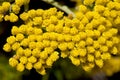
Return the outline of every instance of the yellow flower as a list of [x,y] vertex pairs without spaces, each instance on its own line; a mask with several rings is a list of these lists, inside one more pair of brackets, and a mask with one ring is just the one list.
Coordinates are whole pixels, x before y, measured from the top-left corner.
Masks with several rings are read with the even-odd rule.
[[81,39],[86,39],[87,35],[85,32],[79,32],[80,38]]
[[26,39],[23,39],[20,43],[21,46],[27,47],[29,44],[29,39],[25,38]]
[[102,68],[104,63],[103,64],[103,60],[101,59],[96,59],[95,62],[98,67]]
[[44,14],[44,10],[42,9],[37,9],[36,12],[37,17],[38,16],[42,16]]
[[36,45],[40,45],[35,47],[39,49],[40,49],[40,50],[44,48],[44,46],[43,42],[36,42]]
[[99,44],[105,44],[106,42],[106,38],[102,36],[98,38],[98,40]]
[[48,27],[51,23],[50,19],[45,19],[44,21],[43,19],[42,27]]
[[20,47],[20,43],[16,42],[12,45],[12,50],[14,50],[14,51],[18,49]]
[[35,41],[36,39],[36,35],[34,34],[32,34],[28,36],[28,39],[31,43],[31,41]]
[[117,11],[115,10],[111,10],[110,13],[110,17],[115,18],[117,15]]
[[87,49],[88,53],[94,53],[95,51],[94,47],[90,46],[88,46]]
[[25,25],[21,25],[20,27],[19,25],[19,32],[23,34],[26,34],[27,28],[29,26]]
[[100,46],[101,53],[102,52],[107,52],[108,51],[108,47],[106,46]]
[[103,13],[103,16],[108,17],[110,17],[110,11],[109,10],[105,10]]
[[95,51],[95,58],[100,58],[101,56],[101,51]]
[[114,28],[112,28],[108,31],[113,35],[116,35],[118,33],[118,29]]
[[115,55],[116,53],[117,55],[118,51],[117,47],[113,47],[111,51],[111,53]]
[[10,6],[10,2],[4,2],[3,1],[2,6],[5,12],[9,10]]
[[11,50],[11,45],[7,43],[3,46],[3,50],[7,52],[10,52]]
[[113,46],[113,42],[112,41],[108,41],[107,39],[106,43],[107,47],[112,47]]
[[113,44],[119,44],[120,40],[118,37],[112,37],[112,40]]
[[50,43],[50,47],[53,47],[51,48],[56,49],[58,46],[58,42],[56,41],[51,41]]
[[54,24],[50,24],[47,28],[46,26],[46,31],[49,32],[54,32],[55,28],[55,25]]
[[28,62],[25,66],[26,69],[31,70],[33,66],[32,63]]
[[57,41],[61,42],[65,40],[64,39],[63,34],[58,34]]
[[59,52],[55,51],[50,55],[49,59],[50,57],[52,62],[53,60],[53,62],[57,60],[59,57]]
[[79,50],[75,49],[74,49],[70,51],[70,55],[73,57],[78,57],[79,55]]
[[17,26],[13,26],[11,30],[12,35],[17,35],[19,32],[19,28]]
[[10,66],[15,67],[17,66],[18,62],[19,61],[14,58],[10,58],[9,61]]
[[67,51],[61,51],[61,57],[64,58],[68,57],[68,56],[70,52],[66,50]]
[[67,40],[67,42],[72,40],[72,36],[68,34],[64,35],[63,36],[65,40],[66,42]]
[[101,46],[100,45],[98,41],[94,41],[93,43],[93,47],[96,49],[97,49]]
[[57,16],[58,19],[62,18],[64,13],[60,11],[58,11],[56,16]]
[[120,17],[118,16],[114,21],[115,25],[116,25],[120,24]]
[[65,51],[67,48],[67,43],[63,42],[59,44],[58,47],[61,51]]
[[110,10],[114,8],[115,8],[114,2],[113,1],[109,1],[107,5],[107,8],[111,9]]
[[13,36],[11,36],[7,38],[7,43],[11,45],[15,42],[16,42],[16,38]]
[[14,22],[18,21],[18,16],[13,13],[10,13],[10,22]]
[[29,42],[29,48],[31,49],[35,49],[36,47],[36,42],[32,41],[33,42]]
[[27,57],[31,56],[32,52],[29,48],[26,48],[24,51],[24,55]]
[[94,11],[101,13],[105,11],[105,7],[102,5],[95,5],[94,7]]
[[20,56],[23,56],[24,54],[24,49],[21,47],[20,47],[16,50],[16,54]]
[[69,57],[72,62],[74,65],[79,66],[80,64],[80,60],[76,58],[75,58],[72,56]]
[[94,31],[90,30],[85,30],[87,37],[94,37]]
[[87,60],[90,62],[94,62],[94,56],[90,54],[87,55]]
[[43,40],[43,47],[49,47],[50,45],[50,40]]
[[76,47],[81,48],[85,48],[86,44],[86,42],[82,40],[80,40],[76,45]]
[[55,27],[55,32],[60,33],[63,31],[63,25],[59,24],[58,23]]
[[36,69],[36,70],[39,74],[44,75],[46,74],[46,71],[43,66],[41,69]]
[[58,34],[54,32],[50,32],[52,33],[49,33],[49,36],[50,40],[57,40]]
[[89,23],[89,21],[86,16],[84,16],[81,21],[82,24],[85,25],[88,23]]
[[35,35],[39,35],[43,33],[42,29],[36,28],[34,30]]
[[29,17],[34,18],[36,15],[36,11],[33,9],[29,10],[28,13]]
[[84,48],[80,48],[79,50],[78,48],[79,54],[82,58],[83,57],[86,56],[87,52],[88,51]]
[[32,55],[36,57],[39,57],[40,51],[38,48],[36,48],[32,50]]
[[16,40],[18,41],[22,41],[24,39],[24,35],[20,33],[16,35]]
[[[84,14],[81,12],[77,12],[76,14],[76,18],[80,20],[84,17]],[[89,18],[88,17],[88,19],[89,19]]]
[[110,59],[111,57],[110,53],[106,52],[107,53],[102,53],[101,58],[104,60]]
[[44,40],[49,40],[49,36],[50,34],[46,32],[46,34],[45,32],[42,36]]
[[54,50],[54,48],[50,47],[46,47],[45,46],[44,51],[48,53],[52,53]]
[[23,21],[27,21],[29,18],[29,14],[25,12],[24,11],[21,15],[20,13],[20,17]]
[[46,65],[50,67],[52,66],[53,62],[51,59],[52,58],[48,58],[46,61]]
[[36,38],[37,42],[39,42],[43,41],[43,36],[41,35],[37,35]]
[[101,34],[102,33],[98,30],[94,30],[94,36],[98,38]]
[[19,60],[20,60],[20,63],[25,64],[27,63],[27,57],[26,56],[22,56]]
[[15,0],[15,4],[19,6],[22,6],[24,4],[24,0]]
[[28,27],[26,32],[28,35],[33,34],[34,34],[34,28],[32,27]]
[[39,54],[41,59],[47,59],[48,57],[48,53],[45,51],[43,51]]
[[56,16],[51,16],[50,19],[52,24],[57,24],[58,20]]
[[93,43],[93,39],[89,37],[86,39],[86,45],[92,45]]
[[69,34],[70,32],[70,28],[65,26],[64,28],[63,26],[63,33],[65,34]]
[[104,32],[105,30],[106,29],[104,25],[99,25],[99,26],[97,30],[101,32]]
[[75,46],[74,42],[68,42],[67,45],[68,49],[72,49],[70,50],[74,49],[74,44]]
[[19,63],[17,66],[17,70],[21,72],[24,71],[25,67],[22,63]]
[[85,13],[88,11],[87,7],[84,5],[80,5],[78,8],[80,12]]
[[36,69],[41,69],[42,67],[42,66],[41,62],[38,62],[36,63],[32,66]]
[[85,65],[81,67],[86,71],[90,71],[91,69],[91,67],[87,65]]
[[41,25],[42,23],[42,17],[36,17],[34,18],[33,19],[33,24],[36,25]]
[[92,30],[93,28],[93,24],[92,23],[88,23],[87,25],[86,23],[85,29],[88,30]]
[[96,0],[95,3],[97,5],[101,5],[105,4],[111,0]]
[[78,27],[79,32],[80,31],[84,31],[85,28],[83,24],[81,22]]
[[74,35],[73,37],[72,35],[72,40],[73,42],[77,42],[80,41],[80,36],[78,35]]
[[28,62],[33,63],[37,62],[37,58],[33,56],[31,56],[28,58]]
[[16,14],[18,14],[20,10],[20,6],[19,6],[15,4],[13,4],[12,7],[12,11]]
[[83,4],[88,5],[92,5],[93,4],[95,0],[84,0]]
[[70,29],[70,34],[74,35],[78,33],[78,32],[77,28],[74,27]]

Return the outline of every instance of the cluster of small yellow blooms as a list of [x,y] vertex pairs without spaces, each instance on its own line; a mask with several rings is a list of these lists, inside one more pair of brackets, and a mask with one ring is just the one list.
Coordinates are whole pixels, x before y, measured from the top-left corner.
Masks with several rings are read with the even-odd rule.
[[110,76],[119,71],[120,71],[120,58],[118,57],[114,57],[116,58],[111,58],[110,60],[106,61],[104,67],[102,69],[106,74],[106,75]]
[[[83,4],[81,4],[78,8],[78,12],[76,12],[76,19],[75,17],[76,21],[73,22],[77,22],[77,19],[79,20],[79,25],[76,27],[78,31],[77,36],[78,34],[79,38],[77,38],[76,34],[72,40],[76,39],[79,41],[74,43],[74,49],[67,51],[67,54],[69,54],[69,58],[70,58],[73,64],[78,65],[76,66],[82,65],[83,69],[86,71],[88,71],[95,67],[95,65],[96,65],[101,68],[103,67],[105,61],[109,59],[114,55],[118,54],[118,49],[117,45],[119,45],[120,38],[119,40],[118,35],[118,30],[119,29],[115,28],[120,26],[119,21],[120,23],[120,20],[118,20],[119,16],[120,8],[119,10],[120,4],[117,0],[111,1],[113,0],[83,0]],[[65,53],[64,54],[65,56]]]
[[[63,24],[60,22],[62,22],[63,12],[59,11],[58,10],[58,13],[56,8],[51,8],[47,10],[38,9],[36,10],[29,10],[29,11],[25,13],[25,12],[20,15],[20,17],[25,23],[18,27],[17,26],[13,26],[11,31],[12,35],[13,36],[8,37],[6,41],[7,41],[3,48],[6,52],[10,52],[11,50],[16,52],[16,53],[13,57],[9,59],[9,64],[13,67],[17,67],[15,68],[19,71],[23,71],[25,69],[31,70],[32,68],[36,69],[37,72],[43,75],[46,73],[45,68],[50,68],[55,61],[59,58],[59,52],[56,50],[58,45],[59,45],[59,42],[57,42],[58,38],[60,41],[60,38],[56,37],[60,35],[60,34],[56,32],[58,31],[60,27],[61,29]],[[56,26],[56,30],[55,28]]]
[[[56,8],[51,8],[47,10],[40,9],[34,10],[34,9],[27,11],[29,12],[24,12],[19,16],[21,20],[23,20],[25,23],[18,27],[17,26],[13,26],[11,31],[12,35],[12,36],[8,37],[6,41],[8,42],[3,46],[3,48],[6,52],[15,51],[16,53],[13,57],[9,59],[9,64],[14,67],[19,71],[23,71],[25,68],[29,70],[33,69],[32,68],[36,69],[36,71],[43,75],[45,74],[45,68],[50,68],[52,65],[59,57],[66,58],[68,57],[74,65],[79,66],[81,65],[85,71],[88,71],[92,69],[96,66],[102,68],[106,60],[111,59],[112,55],[114,55],[118,54],[118,50],[117,45],[120,41],[117,35],[118,34],[118,30],[115,26],[115,25],[119,25],[119,19],[115,21],[111,21],[115,15],[113,15],[116,8],[119,12],[119,6],[113,8],[110,10],[113,10],[111,14],[111,11],[109,16],[107,16],[107,13],[104,13],[105,10],[110,11],[108,7],[106,9],[106,3],[107,4],[114,1],[105,0],[84,0],[82,5],[79,6],[80,11],[76,12],[76,17],[71,19],[67,17],[63,17],[63,12],[59,11],[58,12]],[[94,10],[92,10],[87,6],[93,4],[95,1],[95,5],[93,9]],[[16,0],[16,5],[21,6],[22,2],[20,4],[20,0]],[[10,16],[6,16],[4,20],[10,20]],[[11,14],[11,16],[16,16],[13,14]],[[13,22],[17,19],[10,21]],[[102,4],[103,2],[104,1],[105,4]],[[108,5],[112,7],[113,5]],[[117,17],[119,16],[117,12]],[[120,2],[115,2],[118,3]]]
[[[1,6],[0,7],[0,22],[2,22],[4,18],[5,21],[15,22],[18,21],[18,16],[15,14],[18,14],[20,10],[20,8],[21,6],[29,3],[31,1],[29,0],[14,0],[16,1],[12,4],[9,3],[11,2],[3,2]],[[9,11],[10,11],[10,12],[9,13]],[[7,15],[7,13],[8,13],[8,14]]]

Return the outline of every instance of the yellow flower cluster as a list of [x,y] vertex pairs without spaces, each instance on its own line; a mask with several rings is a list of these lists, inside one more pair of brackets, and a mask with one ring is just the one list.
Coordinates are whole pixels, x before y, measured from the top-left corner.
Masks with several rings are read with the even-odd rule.
[[[118,28],[120,24],[119,23],[120,21],[118,20],[119,18],[119,8],[120,4],[117,0],[113,1],[109,0],[84,0],[82,4],[78,7],[78,12],[76,12],[76,17],[79,21],[79,26],[77,30],[80,32],[77,35],[81,33],[83,35],[79,35],[80,37],[76,39],[79,39],[78,42],[77,41],[74,48],[71,52],[69,49],[69,57],[71,60],[73,64],[78,65],[76,66],[82,65],[83,69],[87,71],[91,70],[96,65],[101,68],[103,67],[105,61],[111,58],[113,54],[114,55],[116,55],[118,53],[118,49],[117,45],[119,45],[120,40],[118,37]],[[75,40],[75,35],[74,38]],[[65,53],[64,55],[66,56]],[[93,6],[94,5],[96,6]]]
[[[52,65],[59,57],[66,58],[68,57],[74,65],[79,66],[81,65],[84,70],[88,71],[92,69],[97,66],[100,68],[102,68],[106,60],[111,59],[112,55],[114,55],[118,54],[118,49],[117,45],[119,44],[120,40],[118,37],[118,30],[116,27],[117,24],[119,27],[119,18],[117,21],[114,17],[119,17],[119,13],[115,11],[118,10],[119,12],[119,6],[112,8],[111,2],[115,3],[112,1],[106,0],[84,0],[82,5],[79,6],[79,10],[76,14],[76,17],[71,19],[67,17],[63,17],[63,12],[59,11],[58,12],[56,8],[51,8],[47,10],[40,9],[34,10],[34,9],[27,11],[29,12],[24,12],[20,15],[20,19],[26,22],[18,27],[13,25],[11,32],[11,36],[7,38],[7,42],[3,47],[3,48],[6,52],[15,51],[16,53],[13,57],[9,59],[9,64],[14,67],[19,71],[23,71],[25,69],[31,70],[32,68],[36,69],[37,72],[43,75],[45,74],[45,70],[46,68],[50,68]],[[16,4],[19,6],[24,3],[19,1],[21,0],[16,0]],[[92,11],[88,6],[94,3],[95,1],[95,6],[94,6]],[[4,20],[10,20],[14,22],[16,19],[15,20],[11,20],[10,16],[6,16]],[[111,10],[110,8],[106,8],[106,6],[111,6]],[[107,13],[107,11],[109,12],[110,10],[110,14]],[[100,4],[104,2],[106,4]],[[118,4],[120,3],[118,2],[114,2]],[[12,14],[11,14],[11,16],[16,16]],[[111,19],[115,19],[113,22]],[[106,9],[106,13],[105,12]]]
[[[7,43],[3,46],[3,48],[6,52],[15,51],[16,53],[13,57],[9,59],[9,64],[13,67],[17,67],[15,68],[19,71],[23,71],[25,69],[31,70],[32,68],[36,69],[37,72],[43,75],[46,73],[45,68],[50,68],[55,61],[59,58],[59,52],[56,50],[59,44],[58,39],[60,40],[60,39],[56,37],[60,35],[61,34],[57,33],[57,29],[58,31],[60,27],[61,29],[63,24],[60,22],[62,22],[63,12],[59,11],[57,13],[57,9],[55,8],[51,8],[47,10],[37,9],[39,10],[31,10],[25,13],[25,12],[20,15],[20,18],[25,21],[25,23],[18,27],[17,26],[13,26],[11,32],[12,35],[6,39]],[[51,28],[52,26],[53,28],[53,29]],[[56,32],[54,31],[55,29],[56,31]],[[58,29],[57,27],[58,25]],[[56,26],[56,30],[55,28]],[[28,16],[25,16],[26,15]],[[62,39],[62,36],[61,37]]]
[[[11,2],[3,2],[1,6],[0,7],[0,22],[2,22],[4,18],[5,21],[15,22],[18,21],[18,16],[15,14],[18,14],[20,10],[20,8],[21,6],[29,3],[31,1],[29,0],[14,0],[16,1],[12,4],[9,3]],[[10,14],[11,15],[7,15],[7,13]],[[11,13],[9,13],[9,12],[10,12]]]
[[3,2],[1,6],[0,7],[0,22],[2,22],[4,17],[4,13],[8,11],[10,7],[10,3],[8,2]]

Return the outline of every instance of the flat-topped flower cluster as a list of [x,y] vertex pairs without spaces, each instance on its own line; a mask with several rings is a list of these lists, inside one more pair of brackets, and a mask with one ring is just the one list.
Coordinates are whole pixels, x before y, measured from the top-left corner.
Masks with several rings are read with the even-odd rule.
[[[104,61],[111,59],[112,55],[117,55],[119,51],[117,45],[119,44],[120,40],[118,36],[118,28],[117,28],[120,24],[120,14],[119,16],[120,9],[119,5],[120,3],[116,1],[108,0],[102,4],[104,0],[100,0],[101,2],[97,0],[84,0],[83,4],[79,6],[80,11],[76,12],[76,17],[72,18],[69,18],[65,16],[63,16],[63,12],[59,11],[55,8],[51,8],[47,10],[40,9],[34,10],[34,9],[27,11],[29,12],[24,12],[19,15],[20,19],[24,21],[24,24],[23,24],[19,26],[13,26],[11,30],[11,36],[7,38],[7,42],[3,47],[3,49],[7,52],[14,51],[15,53],[13,57],[9,59],[9,64],[13,67],[17,67],[15,68],[19,71],[23,71],[26,69],[31,70],[32,68],[36,69],[37,72],[43,75],[46,73],[44,69],[52,67],[53,63],[61,57],[64,58],[69,58],[74,65],[78,66],[82,66],[82,67],[85,71],[89,71],[95,67],[97,66],[101,69],[104,65]],[[92,5],[95,4],[95,5],[91,10],[91,5]],[[117,4],[118,5],[113,5],[113,4]],[[7,20],[7,17],[4,18]]]

